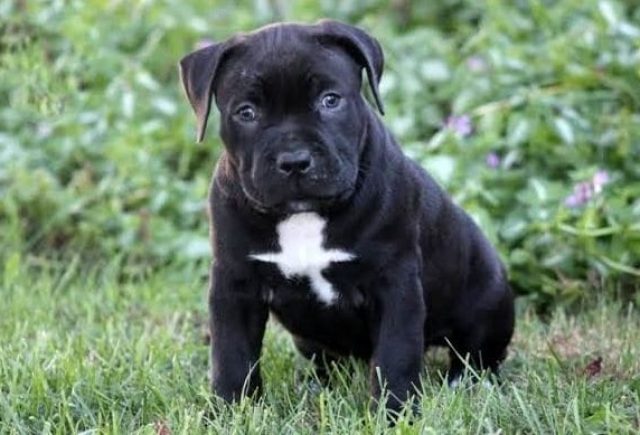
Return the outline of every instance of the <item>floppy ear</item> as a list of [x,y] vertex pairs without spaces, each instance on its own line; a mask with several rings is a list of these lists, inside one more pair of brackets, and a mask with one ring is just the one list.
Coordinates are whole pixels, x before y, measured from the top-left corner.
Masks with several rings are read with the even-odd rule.
[[322,20],[317,23],[319,31],[319,37],[323,39],[327,38],[340,45],[345,48],[352,57],[366,70],[368,82],[377,107],[380,113],[384,116],[384,108],[379,93],[378,87],[381,77],[383,69],[384,59],[382,50],[377,40],[369,35],[364,31],[356,27],[332,20]]
[[223,43],[211,45],[193,52],[182,58],[179,63],[180,78],[188,99],[196,115],[198,128],[197,133],[197,142],[202,142],[205,133],[210,110],[213,93],[213,85],[221,60],[227,51],[227,44]]

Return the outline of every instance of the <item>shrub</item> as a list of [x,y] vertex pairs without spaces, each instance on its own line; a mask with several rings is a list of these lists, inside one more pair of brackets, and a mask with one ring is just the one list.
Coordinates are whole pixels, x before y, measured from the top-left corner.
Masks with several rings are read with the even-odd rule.
[[220,38],[279,18],[310,20],[326,15],[360,24],[370,30],[383,44],[388,64],[381,85],[388,114],[385,120],[412,156],[421,162],[474,217],[502,252],[518,291],[540,304],[585,298],[588,289],[617,287],[599,285],[608,280],[634,292],[640,275],[640,87],[640,7],[633,1],[588,0],[491,2],[452,0],[433,2],[336,1],[312,2],[189,2],[168,0],[161,2],[122,3],[80,2],[17,2],[0,7],[0,243],[5,248],[1,258],[11,251],[29,255],[32,261],[70,255],[96,260],[121,254],[129,266],[151,268],[170,262],[184,262],[209,258],[204,207],[208,181],[221,144],[212,132],[204,145],[194,144],[194,119],[177,83],[176,61],[202,38]]

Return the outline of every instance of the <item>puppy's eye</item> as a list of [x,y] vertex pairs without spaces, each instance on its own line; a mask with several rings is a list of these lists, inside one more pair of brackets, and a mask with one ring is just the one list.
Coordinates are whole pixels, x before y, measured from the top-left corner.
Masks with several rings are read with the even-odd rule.
[[333,109],[337,108],[340,104],[341,100],[341,98],[338,94],[334,93],[329,93],[324,96],[323,95],[322,101],[321,103],[323,107],[329,109]]
[[254,108],[248,105],[243,105],[237,110],[235,114],[238,119],[243,122],[251,122],[255,120],[257,116]]

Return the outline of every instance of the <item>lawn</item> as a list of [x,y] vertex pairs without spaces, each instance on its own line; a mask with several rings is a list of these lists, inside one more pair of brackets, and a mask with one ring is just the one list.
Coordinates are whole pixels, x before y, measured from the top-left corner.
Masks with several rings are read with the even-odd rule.
[[[392,0],[294,0],[28,1],[8,0],[0,5],[0,433],[315,433],[638,433],[640,429],[640,8],[638,0]],[[212,168],[221,151],[217,115],[213,113],[206,141],[195,145],[195,119],[178,83],[177,60],[199,45],[278,20],[314,21],[325,16],[358,25],[379,39],[386,57],[380,89],[386,110],[384,120],[410,156],[425,166],[479,225],[499,251],[518,295],[516,332],[499,386],[487,387],[472,382],[453,389],[443,386],[444,354],[437,351],[428,353],[418,416],[405,416],[391,429],[380,413],[370,413],[365,366],[353,361],[334,369],[328,388],[319,388],[308,362],[297,355],[286,333],[271,321],[263,351],[264,397],[227,407],[209,395],[206,292],[210,254],[205,203]]]
[[544,319],[521,306],[516,336],[503,370],[504,383],[493,387],[470,383],[452,390],[441,382],[445,359],[442,352],[427,352],[424,387],[420,404],[421,415],[412,420],[402,419],[395,429],[387,429],[382,416],[368,413],[366,366],[353,361],[335,369],[328,387],[321,389],[315,381],[309,363],[296,353],[287,334],[271,321],[262,358],[267,392],[261,400],[226,407],[211,400],[207,385],[208,355],[206,339],[203,268],[171,269],[122,282],[117,264],[88,270],[77,261],[55,273],[44,271],[29,275],[18,269],[5,272],[3,302],[0,306],[0,432],[5,433],[218,433],[381,433],[563,433],[637,433],[640,422],[640,313],[630,305],[601,301],[574,315],[557,308]]

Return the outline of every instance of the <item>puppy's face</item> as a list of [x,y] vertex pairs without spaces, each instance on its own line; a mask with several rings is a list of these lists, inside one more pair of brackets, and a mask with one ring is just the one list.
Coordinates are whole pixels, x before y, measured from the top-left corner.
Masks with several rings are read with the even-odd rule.
[[[228,41],[211,81],[211,91],[221,115],[221,135],[231,162],[236,168],[242,189],[251,204],[264,211],[298,212],[312,210],[349,198],[354,190],[358,173],[358,162],[364,139],[367,106],[360,94],[362,69],[367,63],[366,56],[357,50],[357,41],[351,45],[320,26],[276,25]],[[183,78],[189,96],[189,86],[183,69]],[[379,49],[375,41],[368,39],[375,49]],[[356,28],[336,23],[349,29]]]
[[225,63],[216,86],[216,103],[221,114],[221,137],[238,169],[243,190],[253,203],[264,209],[282,208],[301,211],[316,207],[323,203],[349,196],[354,187],[358,171],[358,154],[363,131],[362,102],[360,95],[360,67],[342,50],[327,48],[310,40],[298,39],[298,35],[289,35],[287,31],[275,28],[254,35],[244,43],[243,49]]

